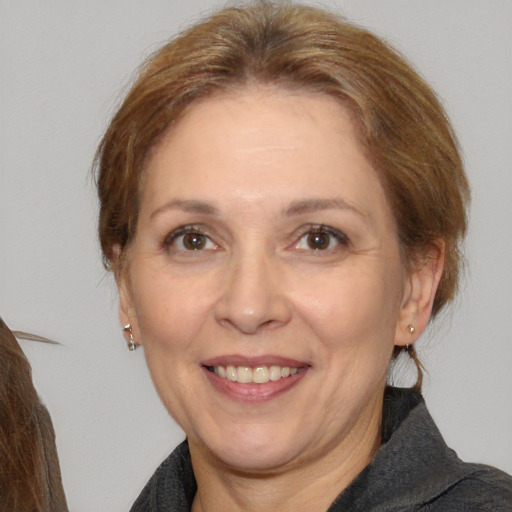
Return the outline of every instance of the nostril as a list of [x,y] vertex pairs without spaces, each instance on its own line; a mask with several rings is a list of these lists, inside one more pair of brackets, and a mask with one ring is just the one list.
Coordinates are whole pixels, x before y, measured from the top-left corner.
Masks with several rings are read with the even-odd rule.
[[261,321],[257,320],[254,318],[239,318],[227,317],[219,320],[219,322],[223,327],[235,329],[247,335],[254,335],[266,330],[271,330],[280,326],[282,322],[272,319]]
[[276,327],[280,325],[280,322],[272,319],[264,322],[260,325],[260,329],[263,328],[271,328],[269,329]]

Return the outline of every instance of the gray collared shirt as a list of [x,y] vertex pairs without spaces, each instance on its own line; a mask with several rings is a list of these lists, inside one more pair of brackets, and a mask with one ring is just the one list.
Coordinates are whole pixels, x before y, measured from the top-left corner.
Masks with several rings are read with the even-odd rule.
[[[466,512],[473,511],[512,512],[512,477],[497,469],[483,465],[462,462],[453,450],[448,448],[428,411],[421,395],[415,390],[388,387],[385,392],[382,431],[382,445],[372,461],[340,495],[327,512],[391,512],[407,511],[436,512]],[[197,488],[186,440],[177,447],[156,471],[133,506],[130,512],[190,512]]]

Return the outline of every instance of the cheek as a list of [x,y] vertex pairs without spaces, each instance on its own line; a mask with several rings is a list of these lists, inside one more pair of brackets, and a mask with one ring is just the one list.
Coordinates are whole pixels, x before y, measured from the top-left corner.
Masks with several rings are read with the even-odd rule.
[[346,350],[358,350],[377,345],[382,346],[387,352],[393,343],[396,323],[400,306],[401,294],[401,272],[397,265],[384,267],[371,261],[369,265],[348,266],[336,269],[321,278],[314,276],[309,280],[303,280],[302,285],[294,290],[294,301],[297,312],[324,343],[335,349]]
[[193,339],[198,330],[202,327],[213,299],[212,294],[209,290],[213,289],[208,279],[196,280],[172,275],[160,269],[153,269],[148,265],[140,271],[132,273],[132,286],[135,310],[140,331],[141,341],[147,349],[152,350],[157,348],[169,350],[185,348]]
[[139,273],[134,265],[131,278],[135,310],[140,334],[140,341],[144,347],[144,353],[150,374],[158,394],[169,412],[182,428],[190,422],[185,404],[193,403],[195,399],[193,395],[194,386],[188,385],[196,379],[200,381],[201,375],[192,376],[191,371],[201,371],[197,363],[200,356],[197,340],[204,334],[204,325],[211,307],[212,294],[208,292],[211,282],[207,279],[197,280],[173,275],[147,265],[139,267]]

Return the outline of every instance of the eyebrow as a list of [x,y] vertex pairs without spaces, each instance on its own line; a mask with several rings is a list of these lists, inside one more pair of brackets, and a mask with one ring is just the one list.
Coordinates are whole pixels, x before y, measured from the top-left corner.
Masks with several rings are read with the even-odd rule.
[[[367,213],[343,199],[339,198],[316,199],[304,199],[295,201],[285,208],[283,212],[285,216],[291,217],[322,210],[337,209],[352,211],[361,216],[368,217]],[[187,200],[173,199],[164,204],[153,211],[150,216],[150,220],[162,213],[171,210],[180,210],[187,213],[193,213],[205,215],[217,216],[220,214],[218,208],[209,202],[197,200]]]
[[341,198],[337,197],[336,198],[316,199],[318,198],[300,200],[292,202],[284,211],[284,215],[289,216],[296,216],[317,211],[335,209],[348,210],[354,212],[363,217],[368,217],[368,214],[354,205]]
[[168,210],[180,210],[189,213],[193,213],[207,215],[218,215],[219,213],[218,209],[210,203],[197,200],[185,200],[173,199],[153,211],[150,216],[150,220],[156,216]]

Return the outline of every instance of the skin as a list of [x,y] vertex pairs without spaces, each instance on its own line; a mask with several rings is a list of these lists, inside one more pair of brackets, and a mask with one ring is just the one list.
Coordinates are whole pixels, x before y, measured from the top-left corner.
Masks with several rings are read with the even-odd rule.
[[[359,144],[350,115],[341,104],[329,96],[260,87],[198,101],[150,154],[146,165],[136,236],[127,251],[127,267],[120,282],[121,323],[131,322],[135,339],[143,345],[149,370],[162,401],[188,437],[198,488],[193,510],[326,510],[333,500],[369,462],[378,447],[383,393],[393,346],[413,343],[425,328],[442,267],[442,253],[438,251],[429,264],[410,273],[406,270],[397,238],[395,222],[381,184]],[[212,363],[278,364],[291,362],[301,369],[291,380],[263,386],[227,383],[204,367]],[[319,231],[326,248],[317,249],[310,234]],[[200,244],[199,250],[190,250],[191,240]],[[417,328],[412,336],[407,329],[410,323]],[[185,236],[180,228],[190,226]]]

